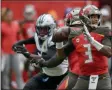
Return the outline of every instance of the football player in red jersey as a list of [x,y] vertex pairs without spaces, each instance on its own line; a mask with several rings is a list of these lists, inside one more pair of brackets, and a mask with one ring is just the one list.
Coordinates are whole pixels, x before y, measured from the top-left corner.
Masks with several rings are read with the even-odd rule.
[[[63,90],[67,89],[65,90],[71,90],[75,85],[77,81],[78,76],[81,74],[79,67],[78,58],[77,53],[74,49],[74,51],[72,51],[68,57],[69,65],[69,71],[68,75],[64,78],[57,88],[59,90],[65,89]],[[75,29],[76,30],[80,30],[82,26],[82,25],[79,19],[79,14],[80,8],[74,8],[71,12],[66,15],[65,21],[67,26]],[[67,39],[67,40],[72,38],[72,35],[69,33],[68,32]],[[58,51],[58,48],[57,49]]]
[[[101,14],[99,10],[96,6],[92,5],[87,5],[81,10],[79,16],[80,14],[80,19],[81,19],[84,26],[85,27],[81,30],[80,31],[74,30],[74,37],[71,42],[70,41],[66,47],[70,50],[70,49],[73,45],[75,47],[71,49],[75,49],[78,54],[79,65],[81,72],[81,74],[74,88],[72,89],[85,89],[83,90],[92,89],[103,89],[108,90],[106,89],[111,89],[111,82],[110,77],[108,73],[108,66],[107,62],[108,58],[106,57],[111,57],[112,55],[111,42],[112,42],[110,38],[112,37],[110,33],[112,33],[108,28],[98,26],[100,23],[101,18]],[[66,49],[62,49],[62,44],[60,44],[56,47],[59,49],[58,52],[59,58],[66,56]],[[54,41],[59,41],[55,38],[59,35],[56,33],[54,33]],[[68,28],[70,29],[70,33],[72,31],[73,34],[72,28]],[[63,28],[60,29],[63,30]],[[65,54],[64,52],[65,50]],[[67,52],[68,54],[68,51]]]

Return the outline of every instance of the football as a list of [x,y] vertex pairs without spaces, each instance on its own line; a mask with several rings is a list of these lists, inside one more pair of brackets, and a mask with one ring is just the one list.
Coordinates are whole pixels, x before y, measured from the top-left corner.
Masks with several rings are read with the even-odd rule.
[[69,34],[70,32],[68,27],[64,27],[54,30],[53,37],[52,38],[53,42],[58,42],[67,41],[68,39]]

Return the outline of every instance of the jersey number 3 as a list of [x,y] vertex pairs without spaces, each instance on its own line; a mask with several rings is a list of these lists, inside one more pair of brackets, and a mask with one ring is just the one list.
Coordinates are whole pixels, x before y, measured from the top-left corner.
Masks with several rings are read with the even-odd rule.
[[85,60],[85,63],[89,63],[93,62],[91,49],[91,45],[89,44],[84,44],[84,47],[87,48],[87,52],[86,50],[85,55],[89,56],[88,57],[88,58],[89,59]]

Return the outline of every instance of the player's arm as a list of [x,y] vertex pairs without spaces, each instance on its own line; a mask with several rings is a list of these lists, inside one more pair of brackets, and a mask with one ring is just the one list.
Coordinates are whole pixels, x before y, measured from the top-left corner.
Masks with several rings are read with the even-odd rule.
[[103,48],[99,51],[101,52],[108,57],[112,57],[112,31],[110,31],[111,35],[105,36],[105,37],[102,41]]
[[30,54],[23,45],[26,44],[24,45],[29,44],[35,44],[35,42],[34,37],[32,37],[30,38],[25,40],[21,40],[15,43],[12,47],[13,51],[17,52],[18,53],[22,53],[25,57],[29,58],[30,56]]
[[61,64],[64,59],[65,58],[58,58],[57,54],[55,54],[52,58],[46,61],[43,59],[42,59],[38,62],[40,67],[44,67],[51,68],[55,67],[60,64]]
[[104,45],[107,43],[105,41],[105,44],[99,43],[98,41],[94,40],[92,40],[91,44],[100,52],[104,55],[108,57],[111,57],[112,55],[112,50],[111,46]]
[[32,54],[28,52],[26,48],[23,46],[20,45],[15,47],[14,46],[13,51],[17,52],[15,53],[19,53],[23,54],[27,59],[28,57],[28,59],[33,66],[39,68],[40,68],[38,65],[38,61],[42,59],[43,58],[39,55]]
[[53,39],[53,42],[59,42],[68,41],[68,39],[71,39],[78,35],[82,33],[82,30],[76,30],[75,28],[71,27],[64,27],[60,28],[56,30],[54,30],[52,41]]
[[21,53],[22,54],[27,58],[33,59],[31,58],[36,59],[41,59],[41,56],[29,53],[27,49],[23,46],[22,45],[18,45],[18,46],[13,47],[13,51],[15,51],[17,53]]
[[[112,45],[112,40],[110,39],[104,40],[108,37],[104,38],[105,39],[101,42],[103,43],[101,43],[97,41],[92,37],[88,31],[86,26],[84,26],[85,34],[90,43],[100,52],[104,55],[108,57],[111,57],[112,55],[112,47],[111,43]],[[111,33],[110,30],[109,32]],[[107,43],[107,41],[108,41],[108,42]]]
[[29,38],[24,40],[21,40],[15,43],[14,45],[18,45],[29,44],[35,44],[35,42],[34,37]]
[[[50,68],[55,67],[63,62],[63,61],[74,49],[74,47],[72,43],[68,42],[64,47],[61,42],[60,44],[62,45],[61,49],[59,46],[55,48],[57,48],[57,53],[50,59],[46,61],[42,60],[39,62],[40,66],[42,67],[46,67]],[[58,43],[58,44],[59,44],[59,43]]]
[[56,43],[57,53],[58,57],[62,58],[63,57],[68,57],[73,50],[75,50],[75,48],[71,40],[70,40],[66,43],[68,44],[65,44],[61,49],[61,45],[59,45],[63,42],[59,43]]

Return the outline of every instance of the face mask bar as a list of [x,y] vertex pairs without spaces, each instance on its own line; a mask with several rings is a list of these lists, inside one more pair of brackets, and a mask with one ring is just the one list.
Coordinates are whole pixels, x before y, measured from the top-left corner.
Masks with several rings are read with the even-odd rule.
[[[97,14],[92,14],[87,17],[90,19],[90,24],[88,24],[92,27],[93,27],[97,28],[100,24],[101,19],[101,15]],[[98,22],[95,24],[93,24],[91,19],[92,15],[97,15],[98,17]]]
[[35,28],[38,35],[38,36],[43,37],[46,35],[48,36],[48,35],[50,31],[49,32],[50,28],[49,26],[36,26]]

